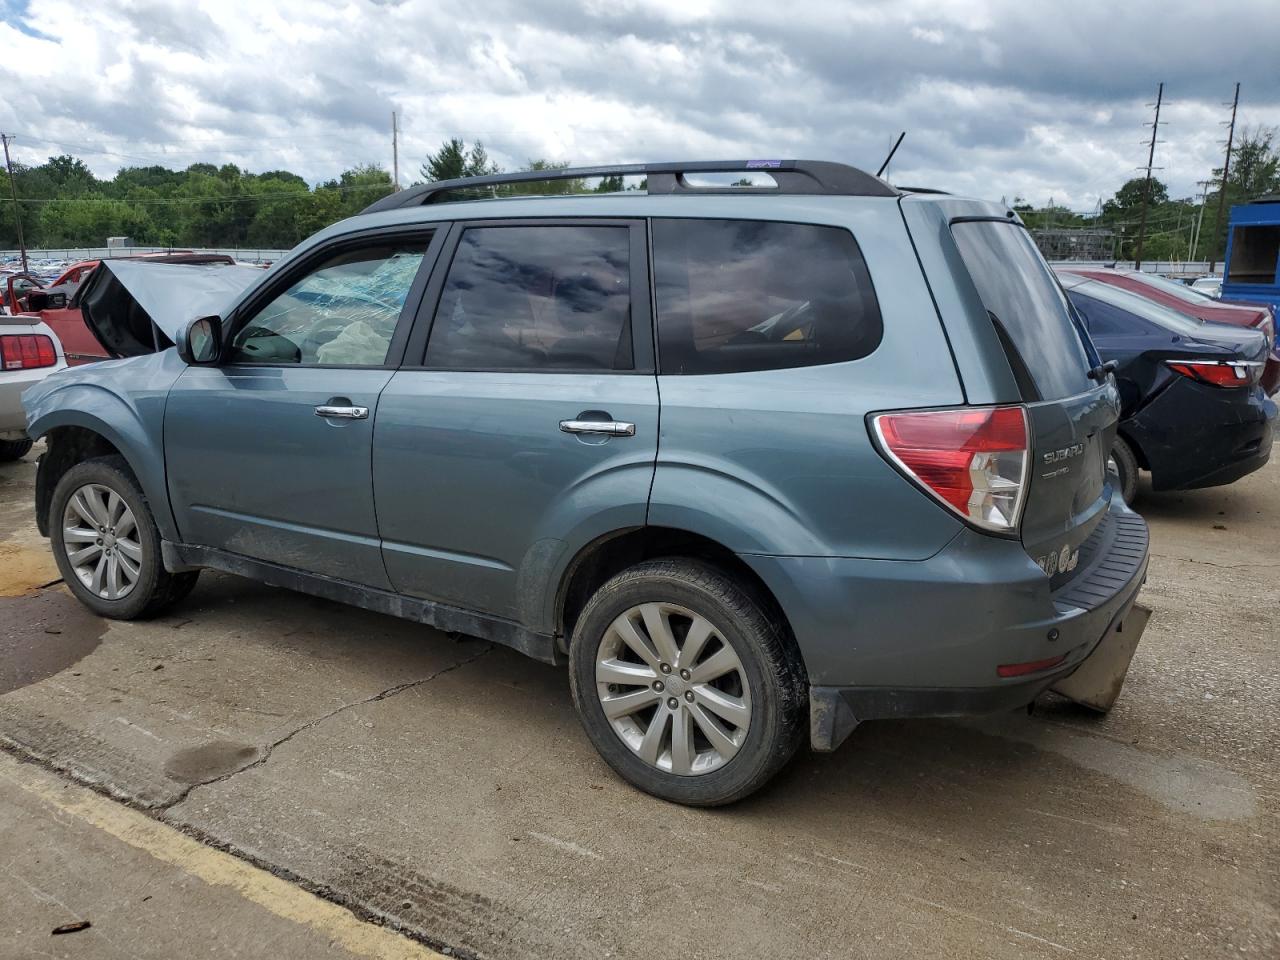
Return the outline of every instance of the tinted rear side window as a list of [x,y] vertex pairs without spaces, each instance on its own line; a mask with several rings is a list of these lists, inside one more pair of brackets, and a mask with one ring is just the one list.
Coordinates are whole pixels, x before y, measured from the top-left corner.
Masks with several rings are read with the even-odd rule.
[[807,366],[853,360],[867,355],[880,343],[884,327],[866,265],[851,234],[841,228],[789,223],[734,220],[657,219],[651,225],[660,365],[663,374],[712,374]]
[[963,259],[986,308],[1011,355],[1010,360],[1016,374],[1025,370],[1041,399],[1057,399],[1083,393],[1095,385],[1087,376],[1092,366],[1062,290],[1024,228],[1017,224],[991,220],[954,223],[952,232]]
[[538,226],[468,228],[463,234],[449,270],[430,335],[425,360],[427,367],[480,370],[632,370],[629,230],[625,226]]

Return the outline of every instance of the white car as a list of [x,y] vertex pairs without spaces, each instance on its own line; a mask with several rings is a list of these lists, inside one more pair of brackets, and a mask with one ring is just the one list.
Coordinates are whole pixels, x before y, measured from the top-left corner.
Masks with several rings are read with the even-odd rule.
[[21,398],[26,389],[67,366],[62,344],[52,330],[35,315],[14,315],[0,314],[0,462],[18,460],[30,450],[32,443],[26,432],[26,417]]
[[1192,289],[1209,297],[1216,299],[1221,295],[1222,277],[1209,276],[1195,279],[1190,285]]

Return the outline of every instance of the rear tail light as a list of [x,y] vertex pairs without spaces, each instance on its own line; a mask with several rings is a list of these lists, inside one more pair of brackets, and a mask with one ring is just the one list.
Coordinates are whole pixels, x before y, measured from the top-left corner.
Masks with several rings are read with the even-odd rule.
[[38,334],[26,334],[24,335],[0,335],[0,370],[30,369],[57,365],[57,358],[53,341],[49,336]]
[[1207,360],[1183,361],[1171,361],[1166,361],[1169,368],[1182,375],[1197,381],[1219,387],[1231,387],[1250,386],[1260,382],[1263,368],[1262,362],[1246,361],[1211,361]]
[[887,413],[874,416],[873,426],[882,451],[894,465],[940,502],[966,520],[986,530],[1003,533],[1017,530],[1029,480],[1029,432],[1024,407],[1018,406]]

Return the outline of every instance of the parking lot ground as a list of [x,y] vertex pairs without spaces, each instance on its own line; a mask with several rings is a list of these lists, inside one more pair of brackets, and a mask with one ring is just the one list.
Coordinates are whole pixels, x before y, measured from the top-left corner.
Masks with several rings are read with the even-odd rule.
[[170,960],[175,957],[269,956],[283,960],[322,958],[429,960],[441,955],[390,930],[370,924],[344,909],[266,871],[193,839],[178,830],[30,764],[0,754],[0,892],[5,918],[1,954],[12,957],[81,957]]
[[[1055,698],[1043,698],[1034,711],[972,720],[866,723],[834,756],[801,755],[767,790],[729,809],[692,811],[650,799],[618,781],[592,751],[574,718],[564,672],[485,644],[230,577],[206,574],[185,604],[153,623],[106,623],[84,613],[40,564],[30,505],[34,464],[0,465],[0,558],[0,613],[0,741],[10,753],[121,801],[132,814],[221,848],[439,948],[477,957],[1195,957],[1280,956],[1280,464],[1228,488],[1144,497],[1154,556],[1143,600],[1155,610],[1116,708],[1102,719]],[[146,942],[165,924],[199,923],[210,893],[198,884],[178,885],[164,914],[122,907],[93,877],[109,855],[90,837],[67,836],[42,879],[106,918],[92,928],[119,946]],[[40,828],[37,811],[14,814],[3,856],[25,865],[22,836]],[[261,953],[283,955],[284,927]],[[115,956],[95,941],[75,956]]]

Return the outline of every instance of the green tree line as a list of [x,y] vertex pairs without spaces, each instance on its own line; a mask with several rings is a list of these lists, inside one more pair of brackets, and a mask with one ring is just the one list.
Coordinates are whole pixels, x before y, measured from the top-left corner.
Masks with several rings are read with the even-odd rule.
[[[392,189],[391,176],[375,165],[360,165],[313,187],[297,174],[284,170],[251,173],[231,164],[195,163],[180,171],[160,166],[122,167],[112,179],[98,179],[81,159],[62,154],[34,167],[14,163],[14,177],[27,247],[101,246],[109,236],[129,236],[139,245],[170,246],[251,246],[286,249],[325,225],[354,214]],[[17,246],[17,226],[6,183],[0,201],[0,250]]]
[[[252,173],[232,164],[195,163],[180,171],[160,166],[124,167],[110,179],[98,179],[81,159],[63,154],[34,167],[14,163],[14,178],[28,247],[101,246],[109,236],[129,236],[139,245],[289,248],[324,226],[354,214],[392,190],[391,174],[375,164],[358,165],[314,186],[287,169]],[[1225,245],[1226,216],[1217,221],[1218,189],[1210,190],[1202,205],[1199,198],[1170,199],[1166,185],[1152,178],[1144,259],[1219,258]],[[1094,216],[1084,215],[1060,206],[1034,207],[1015,198],[1014,205],[1030,228],[1109,228],[1118,234],[1117,257],[1132,259],[1146,183],[1142,177],[1125,182]],[[1226,206],[1280,192],[1280,145],[1274,128],[1245,129],[1233,149],[1226,189]],[[419,170],[423,182],[501,173],[482,144],[451,137],[425,159]],[[459,197],[618,191],[625,188],[622,177],[608,177],[589,182],[573,179],[461,192]],[[17,247],[15,203],[0,189],[0,250]],[[531,158],[523,170],[555,170],[568,165]],[[1194,223],[1202,217],[1197,249],[1189,250]],[[1221,169],[1213,172],[1214,184],[1221,183]]]

